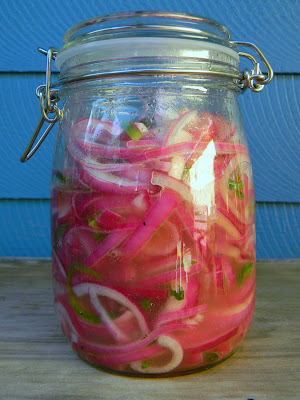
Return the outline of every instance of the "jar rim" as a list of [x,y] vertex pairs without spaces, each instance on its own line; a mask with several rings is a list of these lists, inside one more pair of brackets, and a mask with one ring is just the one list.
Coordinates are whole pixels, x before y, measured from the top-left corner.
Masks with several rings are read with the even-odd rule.
[[[132,53],[136,50],[136,46],[139,46],[139,56],[150,56],[145,51],[141,53],[142,46],[141,43],[144,39],[148,44],[150,40],[160,39],[165,46],[157,47],[164,51],[169,46],[186,46],[189,41],[194,49],[197,46],[200,51],[201,47],[216,49],[220,54],[224,53],[225,57],[229,56],[233,58],[233,64],[237,63],[239,59],[235,44],[230,41],[231,37],[230,31],[223,25],[215,20],[191,14],[161,11],[136,11],[130,12],[113,14],[100,16],[82,21],[69,29],[65,34],[63,40],[64,45],[58,52],[56,60],[56,66],[59,70],[62,64],[66,61],[79,53],[82,55],[97,50],[101,50],[106,47],[115,46],[120,42],[128,48],[127,54],[130,58],[130,48]],[[172,53],[166,52],[166,56],[172,56]],[[155,46],[159,45],[156,40]],[[113,53],[111,58],[115,58]]]
[[[229,42],[231,38],[231,34],[228,28],[223,25],[216,20],[192,14],[175,12],[161,11],[134,11],[129,12],[101,15],[97,17],[84,20],[71,27],[65,34],[63,38],[64,45],[67,45],[83,35],[91,36],[96,34],[99,40],[104,35],[110,33],[116,34],[122,32],[128,33],[131,29],[146,28],[162,31],[167,28],[178,34],[183,33],[197,35],[201,37],[207,36],[213,38]],[[173,21],[175,22],[164,25],[152,23],[150,27],[144,22],[148,19],[156,19]],[[133,23],[124,26],[120,21],[133,21]],[[104,26],[100,30],[100,25]],[[201,27],[206,28],[206,30],[201,29]]]

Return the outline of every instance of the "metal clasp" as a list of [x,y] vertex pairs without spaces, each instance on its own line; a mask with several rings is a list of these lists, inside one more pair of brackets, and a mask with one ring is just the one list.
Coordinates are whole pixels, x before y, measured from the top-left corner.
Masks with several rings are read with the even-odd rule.
[[273,71],[271,66],[266,58],[262,52],[257,46],[252,43],[248,42],[243,42],[233,41],[232,43],[238,46],[248,47],[252,49],[258,56],[263,63],[266,68],[267,72],[267,76],[261,72],[259,62],[251,54],[243,52],[238,52],[239,55],[248,58],[253,64],[253,70],[249,71],[247,68],[243,72],[243,78],[241,84],[241,89],[245,89],[249,87],[252,91],[257,92],[261,91],[267,83],[268,84],[272,80],[273,76]]
[[[37,150],[40,146],[57,121],[58,121],[61,115],[61,111],[57,105],[59,99],[57,90],[51,90],[51,61],[54,60],[57,54],[57,50],[51,47],[47,50],[40,48],[37,50],[41,53],[47,55],[46,78],[45,84],[37,87],[36,91],[36,95],[39,99],[41,112],[41,118],[24,153],[21,157],[20,161],[23,162],[27,161]],[[34,147],[35,141],[45,122],[49,124],[38,141]],[[53,116],[48,114],[56,114]]]

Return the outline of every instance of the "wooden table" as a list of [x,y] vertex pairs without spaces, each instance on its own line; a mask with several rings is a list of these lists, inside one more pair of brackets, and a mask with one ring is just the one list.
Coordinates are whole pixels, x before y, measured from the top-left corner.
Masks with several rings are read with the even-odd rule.
[[65,340],[57,323],[53,308],[51,273],[50,263],[27,260],[27,262],[0,262],[0,399],[7,400],[47,399],[62,400],[108,399],[133,400],[151,399],[192,400],[224,400],[228,399],[247,400],[300,400],[299,335],[299,293],[300,263],[296,261],[259,262],[257,281],[257,305],[254,319],[246,338],[235,355],[220,365],[207,371],[181,377],[160,379],[126,378],[102,372],[81,361],[73,352]]

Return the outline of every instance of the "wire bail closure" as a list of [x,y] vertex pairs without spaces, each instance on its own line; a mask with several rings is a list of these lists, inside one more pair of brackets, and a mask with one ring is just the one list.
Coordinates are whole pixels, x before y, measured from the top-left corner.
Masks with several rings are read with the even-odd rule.
[[[46,78],[45,84],[37,87],[36,91],[36,95],[39,99],[40,106],[41,112],[41,118],[24,153],[23,154],[20,159],[21,162],[25,162],[30,159],[32,155],[36,152],[41,145],[44,140],[55,124],[61,116],[61,112],[59,108],[56,103],[57,103],[59,99],[58,94],[58,90],[54,90],[50,88],[51,84],[51,61],[54,60],[57,54],[57,50],[51,47],[47,51],[38,47],[38,51],[43,54],[47,55]],[[49,124],[38,141],[34,147],[36,139],[46,121]],[[53,116],[48,114],[56,114]]]

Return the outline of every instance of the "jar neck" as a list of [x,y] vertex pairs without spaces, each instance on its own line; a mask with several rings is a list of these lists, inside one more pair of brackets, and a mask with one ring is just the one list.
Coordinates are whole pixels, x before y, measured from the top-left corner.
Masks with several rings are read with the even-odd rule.
[[[214,98],[218,97],[224,100],[236,101],[238,96],[241,92],[239,86],[231,79],[227,79],[215,77],[199,77],[188,75],[162,75],[160,76],[133,76],[128,79],[128,76],[117,76],[113,78],[97,79],[71,83],[63,85],[59,91],[60,99],[64,99],[69,98],[72,102],[79,98],[79,102],[90,101],[92,98],[95,102],[99,98],[107,96],[113,98],[117,95],[118,97],[135,96],[137,92],[141,96],[156,96],[162,94],[166,96],[180,96],[197,97],[202,96]],[[76,97],[73,96],[76,92]]]
[[216,81],[223,86],[239,89],[240,78],[238,68],[231,65],[229,63],[189,57],[131,57],[133,58],[103,60],[103,61],[80,63],[73,59],[64,64],[60,72],[59,81],[61,85],[76,83],[82,83],[96,80],[113,79],[126,79],[129,83],[137,77],[147,77],[151,81],[153,76],[156,80],[160,76],[166,79],[175,77],[192,81],[196,83],[202,82]]

